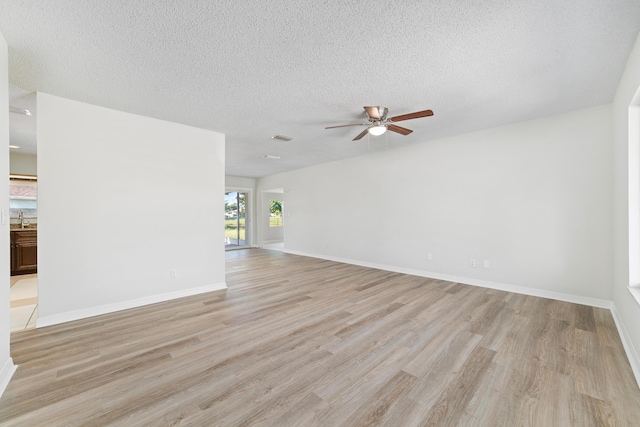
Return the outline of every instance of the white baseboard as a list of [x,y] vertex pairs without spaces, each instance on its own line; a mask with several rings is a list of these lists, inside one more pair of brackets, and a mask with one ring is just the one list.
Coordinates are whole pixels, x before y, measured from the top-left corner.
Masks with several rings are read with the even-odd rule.
[[262,244],[267,244],[277,243],[281,243],[285,242],[281,239],[277,240],[266,240],[262,241]]
[[636,380],[640,388],[640,358],[629,337],[629,335],[619,314],[615,305],[611,310],[612,315],[616,325],[628,359]]
[[610,309],[614,306],[613,301],[589,297],[543,290],[538,289],[494,282],[471,278],[444,274],[420,270],[366,262],[355,260],[321,255],[286,249],[282,252],[298,255],[329,260],[343,263],[356,265],[417,276],[449,281],[459,283],[493,289],[551,299],[603,308]]
[[17,366],[13,364],[12,358],[8,357],[0,371],[0,396],[2,396],[8,385],[11,379],[17,368]]
[[138,307],[180,298],[228,288],[225,281],[220,283],[178,291],[130,300],[117,303],[109,304],[47,316],[37,318],[36,328],[58,324],[114,312]]

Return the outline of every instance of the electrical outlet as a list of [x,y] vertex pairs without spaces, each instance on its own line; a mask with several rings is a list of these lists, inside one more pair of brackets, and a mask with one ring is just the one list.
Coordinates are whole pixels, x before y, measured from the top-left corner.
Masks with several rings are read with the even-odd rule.
[[477,265],[476,259],[473,259],[473,258],[469,260],[469,263],[470,267],[476,267]]
[[171,269],[170,272],[170,278],[176,278],[177,276],[177,270],[175,269]]
[[433,260],[433,256],[431,252],[427,252],[427,260]]
[[483,266],[485,269],[489,269],[490,267],[490,261],[485,259],[483,262]]

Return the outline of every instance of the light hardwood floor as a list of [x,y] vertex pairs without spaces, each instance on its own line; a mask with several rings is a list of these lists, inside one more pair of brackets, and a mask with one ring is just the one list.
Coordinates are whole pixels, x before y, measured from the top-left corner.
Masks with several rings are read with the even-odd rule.
[[256,249],[227,252],[227,282],[230,289],[50,327],[12,333],[12,355],[19,368],[0,402],[0,424],[34,426],[118,425],[333,426],[386,425],[395,426],[576,426],[640,426],[640,393],[610,314],[607,310],[263,250]]

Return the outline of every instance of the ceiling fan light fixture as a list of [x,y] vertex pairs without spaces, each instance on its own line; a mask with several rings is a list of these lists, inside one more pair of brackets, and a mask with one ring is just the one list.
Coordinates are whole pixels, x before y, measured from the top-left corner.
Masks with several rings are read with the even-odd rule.
[[387,128],[386,126],[378,125],[377,126],[373,126],[368,129],[368,131],[371,135],[378,136],[383,134],[386,132]]

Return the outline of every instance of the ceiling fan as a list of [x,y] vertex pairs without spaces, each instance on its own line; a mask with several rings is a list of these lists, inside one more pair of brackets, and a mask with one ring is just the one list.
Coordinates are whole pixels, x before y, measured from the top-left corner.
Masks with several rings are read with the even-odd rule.
[[341,125],[325,127],[325,129],[329,129],[352,126],[367,126],[367,128],[355,137],[353,141],[359,140],[368,133],[375,136],[381,135],[388,130],[404,135],[411,134],[412,130],[392,124],[396,122],[418,118],[432,116],[433,110],[425,110],[407,114],[387,118],[388,110],[386,107],[374,106],[376,107],[364,107],[365,112],[369,120],[365,123],[356,123]]

